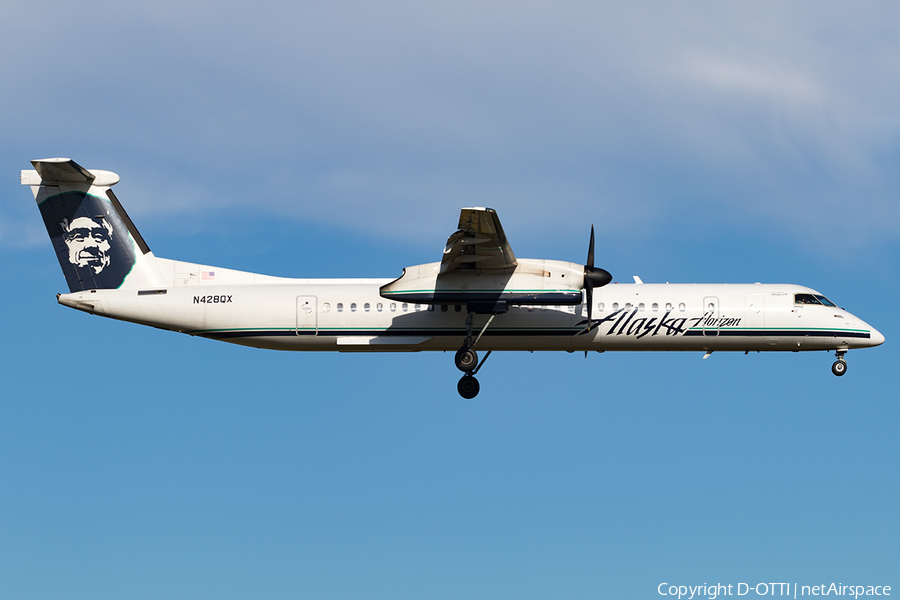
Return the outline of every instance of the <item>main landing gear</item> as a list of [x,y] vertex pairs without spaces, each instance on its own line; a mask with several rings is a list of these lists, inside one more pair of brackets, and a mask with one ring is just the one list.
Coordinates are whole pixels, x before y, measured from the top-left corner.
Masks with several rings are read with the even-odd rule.
[[475,312],[469,311],[466,321],[466,328],[467,336],[462,347],[457,351],[454,359],[456,367],[464,373],[457,386],[458,393],[465,399],[474,399],[480,391],[480,385],[475,376],[490,355],[492,351],[488,351],[479,363],[478,356],[474,347],[496,315],[492,314],[485,325],[481,329],[477,337],[473,341],[472,337],[473,329],[472,323]]
[[842,376],[846,373],[847,369],[847,364],[844,358],[845,351],[838,350],[835,354],[837,359],[833,364],[831,369],[835,376]]
[[460,396],[466,399],[472,399],[476,397],[480,390],[480,385],[475,375],[490,355],[492,351],[488,351],[479,364],[477,354],[472,348],[464,346],[456,353],[455,362],[457,368],[465,373],[459,381],[457,387]]

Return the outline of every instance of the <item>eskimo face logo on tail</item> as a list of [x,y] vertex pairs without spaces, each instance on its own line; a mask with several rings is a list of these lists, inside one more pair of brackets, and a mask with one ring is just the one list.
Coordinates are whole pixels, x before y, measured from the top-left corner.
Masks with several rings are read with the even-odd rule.
[[110,256],[111,242],[113,235],[113,228],[103,216],[96,217],[76,217],[70,222],[64,218],[60,224],[63,232],[63,238],[68,250],[68,260],[74,267],[90,268],[93,275],[97,275],[110,265]]
[[79,191],[68,191],[57,194],[52,186],[39,192],[38,202],[43,218],[67,282],[71,292],[89,289],[115,289],[120,287],[136,263],[138,256],[135,245],[124,222],[109,200]]

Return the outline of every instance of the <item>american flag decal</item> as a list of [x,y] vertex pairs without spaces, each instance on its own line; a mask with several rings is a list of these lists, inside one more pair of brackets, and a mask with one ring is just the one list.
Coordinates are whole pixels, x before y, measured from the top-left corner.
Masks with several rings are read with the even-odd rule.
[[201,280],[214,280],[215,278],[215,271],[202,271],[201,274]]

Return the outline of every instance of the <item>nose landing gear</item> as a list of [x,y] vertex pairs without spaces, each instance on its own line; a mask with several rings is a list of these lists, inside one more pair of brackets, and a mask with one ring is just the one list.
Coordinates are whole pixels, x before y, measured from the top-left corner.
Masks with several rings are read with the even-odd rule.
[[837,350],[835,355],[837,359],[833,364],[831,368],[834,375],[837,376],[842,376],[846,373],[847,369],[847,364],[844,358],[845,351]]

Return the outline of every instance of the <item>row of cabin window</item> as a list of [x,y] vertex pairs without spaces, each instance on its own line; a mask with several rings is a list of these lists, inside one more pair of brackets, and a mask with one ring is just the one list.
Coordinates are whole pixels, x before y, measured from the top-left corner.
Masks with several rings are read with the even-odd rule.
[[[657,312],[661,309],[658,303],[651,303],[651,309],[653,312]],[[671,312],[674,308],[673,303],[666,303],[664,309],[667,312]],[[683,313],[686,309],[685,303],[678,303],[678,310]],[[645,303],[639,303],[637,307],[639,311],[645,311]],[[630,310],[634,307],[632,303],[626,303],[624,306],[625,310]],[[619,309],[619,303],[612,303],[612,310],[614,311]],[[604,303],[598,303],[598,309],[603,312],[604,309]]]
[[[413,304],[413,310],[417,312],[424,310],[434,311],[434,305]],[[401,312],[409,312],[411,304],[403,303],[399,305]],[[331,305],[328,301],[322,304],[322,311],[326,313],[331,311]],[[391,302],[389,306],[390,313],[398,311],[398,303]],[[384,303],[377,303],[374,310],[381,313],[384,309]],[[344,312],[344,303],[336,303],[336,312]],[[575,305],[570,305],[565,307],[555,307],[558,309],[565,309],[571,312],[575,311]],[[362,311],[367,312],[371,311],[371,303],[364,303]],[[673,303],[666,303],[665,308],[666,313],[673,311]],[[659,303],[652,303],[651,309],[654,313],[659,311]],[[358,308],[356,303],[351,303],[349,309],[352,312],[356,312]],[[626,303],[623,308],[627,311],[634,308],[633,303]],[[678,310],[683,312],[687,309],[685,303],[679,303]],[[645,311],[645,303],[639,303],[637,307],[639,311]],[[601,312],[605,310],[605,304],[600,302],[597,309]],[[461,312],[463,306],[455,304],[454,308],[455,312]],[[615,302],[611,307],[613,311],[619,310],[619,303]],[[447,312],[450,308],[446,305],[441,305],[441,312]],[[545,305],[539,307],[543,311],[548,311],[551,307]],[[526,309],[531,313],[535,308],[535,306],[527,306]]]
[[[423,310],[434,311],[434,305],[427,305],[403,303],[399,305],[401,312],[409,312],[411,305],[414,311],[418,312]],[[331,305],[328,301],[322,304],[322,312],[326,313],[331,311]],[[345,307],[344,303],[336,303],[336,312],[343,312]],[[390,312],[396,312],[398,309],[398,303],[390,303],[389,308]],[[365,312],[371,312],[372,308],[370,303],[364,303],[362,310]],[[384,303],[377,303],[374,310],[381,313],[384,309]],[[357,303],[351,303],[348,310],[355,313],[358,309]]]
[[[658,312],[661,306],[657,303],[651,303],[651,311]],[[673,303],[666,303],[664,309],[667,312],[671,312],[674,308]],[[575,312],[575,306],[570,305],[566,307],[556,307],[558,310],[564,308],[570,312]],[[635,306],[631,303],[626,303],[623,308],[627,311],[632,310]],[[685,303],[678,303],[678,310],[683,313],[686,309]],[[618,302],[615,302],[610,306],[613,311],[619,310],[620,306]],[[605,303],[601,302],[596,305],[601,312],[605,310]],[[644,311],[646,307],[644,303],[637,304],[638,311]],[[527,306],[526,309],[530,312],[537,308],[534,306]],[[544,306],[539,307],[543,312],[552,307]],[[713,309],[712,304],[709,308]]]

